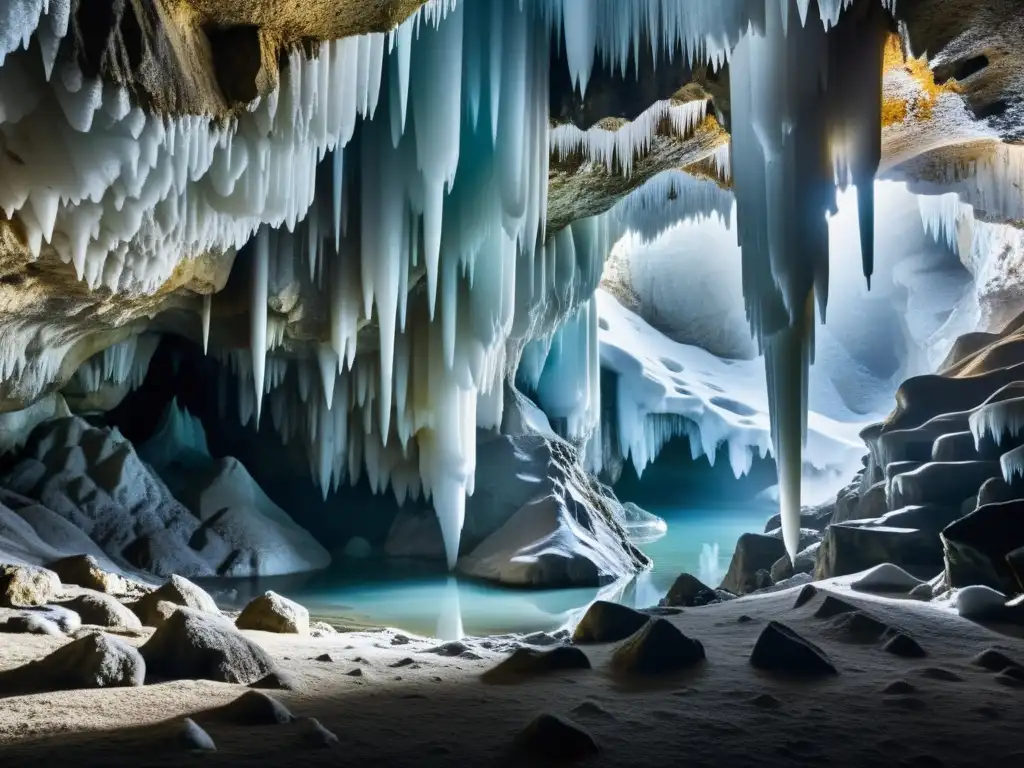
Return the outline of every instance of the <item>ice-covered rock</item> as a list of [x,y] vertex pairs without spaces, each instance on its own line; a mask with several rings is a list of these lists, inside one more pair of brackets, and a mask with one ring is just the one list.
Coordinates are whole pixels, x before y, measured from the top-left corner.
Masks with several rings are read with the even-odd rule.
[[24,446],[35,427],[50,419],[71,416],[64,398],[57,392],[41,398],[24,410],[0,413],[0,455],[12,453]]
[[977,621],[996,620],[1002,617],[1006,612],[1007,598],[1005,594],[989,587],[981,585],[974,585],[958,589],[954,597],[954,603],[959,615],[964,618]]
[[61,583],[56,574],[46,569],[24,565],[0,565],[0,606],[41,606],[51,601],[61,589]]
[[981,585],[989,587],[1009,595],[1019,594],[1022,590],[1007,560],[1007,555],[1024,545],[1024,501],[1017,500],[1003,503],[986,505],[949,525],[941,534],[945,555],[946,574],[949,586],[954,588]]
[[109,595],[119,595],[127,593],[130,587],[122,575],[104,570],[100,565],[96,558],[91,555],[75,555],[49,563],[49,567],[56,573],[63,583],[75,585]]

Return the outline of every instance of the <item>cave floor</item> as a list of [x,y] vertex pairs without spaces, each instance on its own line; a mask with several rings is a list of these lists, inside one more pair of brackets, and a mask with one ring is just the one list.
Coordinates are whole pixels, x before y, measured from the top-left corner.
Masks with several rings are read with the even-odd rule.
[[[608,669],[613,646],[585,647],[594,669],[559,673],[506,685],[484,684],[478,676],[506,655],[501,640],[467,640],[444,648],[455,656],[438,654],[436,641],[410,638],[390,630],[348,633],[318,639],[249,632],[299,684],[297,691],[271,691],[298,719],[315,717],[340,740],[333,748],[316,748],[308,738],[308,721],[269,726],[240,726],[212,721],[202,713],[239,697],[240,687],[196,680],[133,688],[61,692],[0,699],[0,761],[3,765],[174,766],[200,759],[203,765],[303,766],[332,765],[428,766],[543,765],[547,762],[515,752],[512,745],[521,729],[541,711],[568,717],[592,734],[601,751],[581,764],[599,766],[909,766],[1008,766],[1024,764],[1024,688],[971,662],[980,652],[995,648],[1024,663],[1024,641],[958,618],[948,607],[862,594],[836,582],[818,585],[854,603],[879,620],[909,632],[928,653],[924,659],[905,659],[836,631],[834,623],[813,616],[824,596],[794,609],[797,589],[687,610],[669,620],[704,644],[708,660],[700,669],[639,684],[614,677]],[[758,636],[769,619],[781,620],[828,653],[840,674],[819,682],[795,682],[756,671],[747,660]],[[62,644],[62,639],[25,635],[0,635],[0,668],[7,669],[40,657]],[[191,717],[211,734],[218,751],[195,756],[183,751],[172,736],[183,716]],[[326,652],[334,661],[313,660]]]

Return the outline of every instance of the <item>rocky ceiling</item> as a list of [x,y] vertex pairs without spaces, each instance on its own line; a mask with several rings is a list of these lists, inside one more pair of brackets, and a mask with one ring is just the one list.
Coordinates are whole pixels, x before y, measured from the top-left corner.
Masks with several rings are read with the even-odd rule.
[[[100,3],[75,0],[73,33],[63,41],[59,56],[77,61],[83,71],[125,85],[142,106],[160,114],[214,114],[224,119],[277,84],[285,53],[297,46],[311,47],[319,40],[392,28],[422,4],[421,0],[135,0]],[[1024,38],[1024,5],[1016,0],[901,0],[886,59],[883,174],[912,181],[942,182],[951,164],[965,174],[981,159],[1024,137],[1024,67],[1020,66],[1019,41]],[[104,290],[89,291],[51,249],[32,259],[18,220],[0,220],[0,326],[17,330],[28,366],[48,347],[66,349],[59,371],[46,371],[50,389],[61,387],[86,358],[144,328],[172,331],[199,339],[202,296],[216,292],[214,344],[227,347],[248,345],[246,290],[229,280],[235,253],[211,253],[184,263],[154,295],[128,296]],[[567,75],[554,76],[551,111],[553,122],[614,130],[635,119],[656,102],[669,99],[676,103],[709,98],[715,109],[694,129],[680,134],[667,119],[628,175],[575,156],[552,159],[549,183],[548,231],[556,231],[574,220],[604,212],[633,189],[663,170],[678,169],[721,179],[710,157],[728,141],[728,80],[724,75],[680,64],[656,69],[649,57],[641,61],[639,81],[599,72],[583,98],[573,91]],[[320,336],[326,311],[299,282],[271,296],[271,309],[288,319],[288,336],[299,341]],[[17,410],[42,393],[21,388],[18,379],[5,376],[0,386],[0,410]],[[364,348],[374,348],[371,333]]]

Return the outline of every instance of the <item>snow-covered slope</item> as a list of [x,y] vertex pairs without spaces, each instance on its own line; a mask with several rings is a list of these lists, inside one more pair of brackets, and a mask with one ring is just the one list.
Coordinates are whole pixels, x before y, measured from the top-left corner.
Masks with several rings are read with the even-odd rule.
[[[632,460],[639,474],[655,458],[662,447],[673,437],[689,437],[694,457],[705,455],[713,462],[717,446],[727,443],[732,467],[738,477],[750,470],[755,451],[763,457],[772,451],[763,360],[743,361],[722,360],[700,348],[673,342],[620,304],[614,297],[600,289],[595,297],[599,315],[601,367],[619,374],[614,408],[617,445],[607,446]],[[848,412],[826,377],[812,375],[812,400],[822,410],[809,413],[806,463],[815,468],[848,471],[858,465],[865,450],[857,432],[873,419]]]

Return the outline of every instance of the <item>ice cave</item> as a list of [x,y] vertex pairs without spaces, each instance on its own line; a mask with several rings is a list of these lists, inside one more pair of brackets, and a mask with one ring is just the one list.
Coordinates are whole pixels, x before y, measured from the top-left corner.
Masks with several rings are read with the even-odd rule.
[[1024,704],[1024,3],[1003,0],[0,0],[0,759],[7,765],[328,765],[365,760],[385,765],[795,766],[995,766],[1024,760],[1012,723]]

